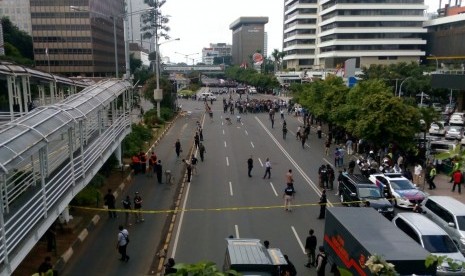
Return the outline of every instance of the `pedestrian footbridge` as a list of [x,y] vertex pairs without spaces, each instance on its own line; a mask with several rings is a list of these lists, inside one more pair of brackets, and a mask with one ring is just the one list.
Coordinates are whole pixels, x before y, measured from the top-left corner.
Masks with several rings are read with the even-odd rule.
[[52,104],[37,107],[20,117],[2,125],[0,132],[0,275],[10,275],[17,267],[51,225],[66,209],[72,198],[85,187],[113,152],[121,160],[121,141],[131,130],[131,111],[133,96],[131,83],[123,80],[111,79],[87,87],[79,93],[69,95],[66,99]]

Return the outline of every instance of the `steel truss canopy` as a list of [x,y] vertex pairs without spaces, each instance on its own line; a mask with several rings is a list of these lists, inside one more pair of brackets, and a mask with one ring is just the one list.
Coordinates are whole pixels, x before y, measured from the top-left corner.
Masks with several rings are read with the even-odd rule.
[[113,79],[102,81],[81,91],[56,104],[36,108],[24,116],[6,124],[0,132],[0,174],[6,174],[18,164],[32,155],[37,152],[50,141],[64,133],[70,128],[80,121],[85,121],[88,115],[103,109],[125,91],[132,89],[131,84],[126,81]]

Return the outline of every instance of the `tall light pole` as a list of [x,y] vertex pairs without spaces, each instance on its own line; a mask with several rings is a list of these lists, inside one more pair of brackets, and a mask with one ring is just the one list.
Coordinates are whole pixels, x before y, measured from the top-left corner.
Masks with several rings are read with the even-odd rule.
[[177,54],[183,55],[185,57],[186,61],[186,65],[188,65],[188,60],[189,56],[200,54],[197,52],[198,53],[185,54],[178,52],[174,52]]
[[170,40],[165,41],[161,43],[158,43],[158,35],[156,32],[155,37],[155,64],[156,84],[156,88],[154,92],[154,100],[156,101],[157,111],[157,117],[160,118],[161,116],[161,109],[160,105],[161,101],[163,98],[163,92],[161,88],[160,90],[160,76],[159,59],[160,57],[159,52],[159,48],[161,44],[164,44],[169,42],[181,40],[178,38]]
[[439,70],[439,64],[437,56],[436,56],[432,54],[429,55],[429,56],[434,58],[436,62],[436,72],[440,71]]
[[398,97],[401,97],[402,91],[402,86],[406,80],[407,81],[409,79],[413,78],[412,77],[408,77],[406,78],[401,82],[399,90],[399,94]]

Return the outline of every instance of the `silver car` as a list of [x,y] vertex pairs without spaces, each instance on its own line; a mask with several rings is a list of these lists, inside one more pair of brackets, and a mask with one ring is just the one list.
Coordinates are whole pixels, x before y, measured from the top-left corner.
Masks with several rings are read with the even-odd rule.
[[441,121],[443,122],[436,122],[431,124],[429,130],[429,134],[431,135],[435,135],[444,136],[446,132],[444,125],[445,125],[445,122]]
[[447,130],[445,134],[445,139],[452,139],[461,140],[463,137],[463,128],[458,126],[450,126]]

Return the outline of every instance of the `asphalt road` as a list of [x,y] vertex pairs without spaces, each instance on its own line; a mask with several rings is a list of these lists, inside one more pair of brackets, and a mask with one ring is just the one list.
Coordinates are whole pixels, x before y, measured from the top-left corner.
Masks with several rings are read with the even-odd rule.
[[[178,119],[155,150],[163,165],[163,170],[170,169],[178,178],[184,166],[174,154],[174,141],[179,137],[184,150],[182,154],[186,157],[192,144],[197,120],[203,124],[204,143],[206,148],[205,160],[197,165],[198,174],[194,175],[191,183],[187,184],[181,206],[185,211],[178,215],[167,257],[174,257],[178,263],[193,263],[203,260],[214,261],[221,270],[226,246],[225,238],[231,235],[243,238],[256,238],[270,241],[271,247],[277,247],[293,261],[299,274],[315,275],[314,271],[304,267],[306,260],[303,246],[309,229],[314,228],[320,245],[323,237],[324,220],[317,220],[319,206],[312,205],[318,202],[320,190],[317,186],[317,171],[319,166],[331,160],[324,155],[323,139],[318,139],[313,129],[304,150],[295,137],[295,132],[302,119],[286,115],[289,133],[285,141],[282,136],[281,121],[277,113],[273,130],[267,113],[241,114],[242,123],[236,123],[235,115],[223,114],[221,94],[213,105],[213,120],[204,116],[203,101],[180,100],[184,110],[189,111],[187,116]],[[153,275],[156,249],[161,240],[167,213],[145,214],[145,222],[128,227],[131,239],[127,252],[131,258],[128,263],[121,263],[116,248],[117,227],[123,220],[123,213],[115,220],[109,220],[104,212],[101,216],[102,220],[67,264],[62,275]],[[135,191],[139,191],[144,200],[143,209],[153,211],[170,209],[175,195],[175,187],[164,184],[158,185],[155,180],[138,174],[123,195],[133,196]],[[293,208],[293,212],[284,212],[282,195],[285,185],[285,174],[289,168],[293,170],[297,193],[293,204],[300,205]],[[265,170],[264,165],[266,158],[270,158],[272,164],[271,179],[262,179]],[[251,179],[247,175],[247,159],[253,155],[254,165]],[[333,190],[328,195],[329,202],[338,202]],[[231,117],[233,124],[227,125],[224,117]],[[121,195],[116,202],[121,202]],[[266,97],[259,95],[252,97]]]
[[[205,162],[198,165],[199,174],[194,176],[183,202],[184,212],[177,224],[176,234],[168,254],[178,262],[193,263],[203,260],[214,261],[221,270],[226,246],[225,238],[231,235],[242,238],[256,238],[270,241],[272,247],[277,247],[293,261],[299,273],[314,273],[304,267],[306,256],[303,249],[309,228],[314,228],[320,244],[323,236],[324,221],[317,219],[319,207],[310,205],[318,202],[320,194],[317,181],[317,172],[320,165],[329,162],[330,158],[324,156],[323,139],[318,139],[313,131],[305,148],[295,139],[295,131],[302,122],[295,117],[285,115],[289,131],[286,141],[282,136],[282,121],[277,113],[273,129],[267,113],[241,114],[241,123],[236,122],[236,114],[223,113],[222,104],[221,94],[213,105],[214,116],[212,121],[207,116],[203,121],[206,152]],[[284,211],[282,198],[285,185],[285,174],[289,169],[293,170],[297,193],[293,204],[303,204],[307,206],[295,206],[292,213]],[[264,165],[266,158],[270,158],[272,165],[271,179],[262,179],[265,170]],[[247,159],[253,155],[254,165],[251,179],[247,175]],[[183,102],[183,109],[194,109],[204,102]],[[334,191],[329,191],[328,199],[335,202]],[[232,124],[226,124],[226,117],[231,118]]]

